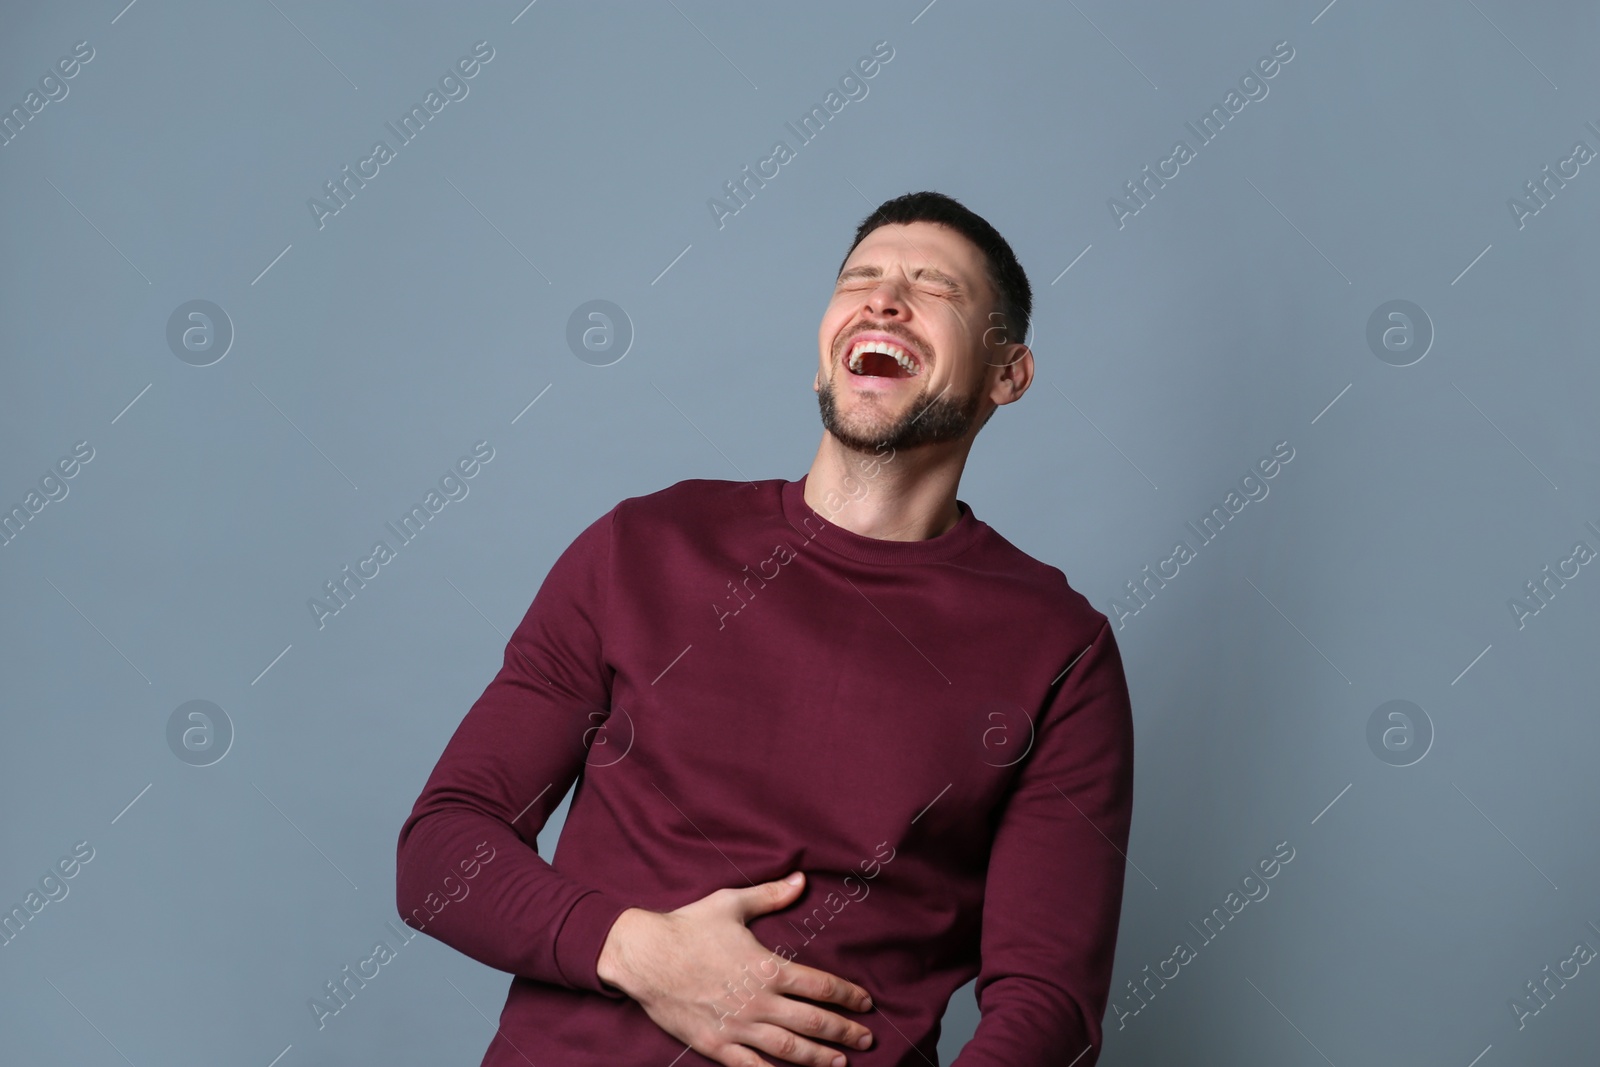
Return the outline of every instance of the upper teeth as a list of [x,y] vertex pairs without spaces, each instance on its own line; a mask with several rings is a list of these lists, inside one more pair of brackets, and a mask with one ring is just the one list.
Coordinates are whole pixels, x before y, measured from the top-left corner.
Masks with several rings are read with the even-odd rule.
[[852,348],[846,363],[852,371],[860,373],[862,356],[866,353],[874,352],[888,355],[895,359],[900,366],[910,374],[916,374],[916,364],[903,348],[888,342],[873,340],[857,342]]

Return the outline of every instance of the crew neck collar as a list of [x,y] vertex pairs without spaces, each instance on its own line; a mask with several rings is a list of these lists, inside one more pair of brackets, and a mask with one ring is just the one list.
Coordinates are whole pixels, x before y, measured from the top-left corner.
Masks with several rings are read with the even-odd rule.
[[861,562],[887,564],[936,562],[948,560],[971,546],[985,527],[965,501],[957,500],[960,517],[950,529],[934,537],[915,541],[903,541],[875,538],[855,533],[830,521],[827,515],[812,508],[805,500],[804,493],[808,474],[799,479],[784,482],[781,488],[781,503],[786,520],[801,536],[839,555]]

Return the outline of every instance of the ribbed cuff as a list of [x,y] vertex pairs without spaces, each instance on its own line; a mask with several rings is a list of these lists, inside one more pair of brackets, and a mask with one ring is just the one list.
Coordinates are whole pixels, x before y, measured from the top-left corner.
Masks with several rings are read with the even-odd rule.
[[616,999],[626,999],[625,994],[602,983],[597,972],[598,958],[616,918],[632,906],[599,890],[590,890],[572,906],[555,938],[554,949],[555,963],[564,978],[572,987],[598,993]]

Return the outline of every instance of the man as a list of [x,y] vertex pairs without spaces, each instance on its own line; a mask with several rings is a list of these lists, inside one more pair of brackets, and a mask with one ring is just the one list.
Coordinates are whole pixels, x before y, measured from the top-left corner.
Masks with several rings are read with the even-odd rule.
[[[1015,549],[955,495],[975,435],[997,407],[1018,400],[1032,383],[1031,288],[1009,245],[988,223],[949,197],[925,191],[886,201],[860,225],[820,325],[817,391],[825,432],[809,472],[797,481],[690,480],[621,503],[586,528],[556,561],[508,644],[503,666],[456,730],[399,834],[397,904],[407,923],[515,977],[484,1067],[667,1067],[709,1064],[895,1067],[936,1063],[940,1020],[952,992],[974,977],[982,1019],[956,1067],[1087,1067],[1098,1059],[1120,909],[1132,790],[1132,724],[1123,666],[1108,622],[1053,568]],[[574,779],[577,786],[552,864],[535,853],[536,836]]]

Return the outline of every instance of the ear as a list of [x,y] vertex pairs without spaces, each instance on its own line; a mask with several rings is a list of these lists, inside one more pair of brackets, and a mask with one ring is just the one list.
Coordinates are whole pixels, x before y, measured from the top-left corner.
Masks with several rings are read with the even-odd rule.
[[1004,346],[991,354],[991,383],[988,396],[997,405],[1004,405],[1020,399],[1030,386],[1034,375],[1034,359],[1030,348],[1021,342]]

